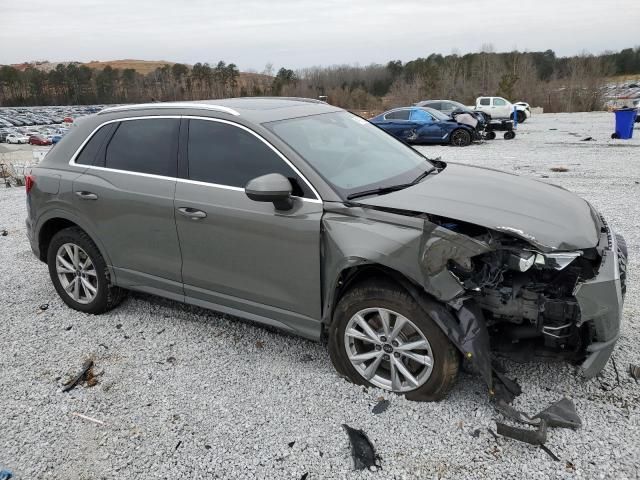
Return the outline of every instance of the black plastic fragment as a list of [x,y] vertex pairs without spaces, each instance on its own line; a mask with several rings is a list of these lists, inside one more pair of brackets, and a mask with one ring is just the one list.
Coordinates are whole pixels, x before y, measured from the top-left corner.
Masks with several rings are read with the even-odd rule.
[[297,442],[293,441],[291,442],[289,442],[288,445],[291,449],[295,444]]
[[517,410],[509,405],[503,400],[499,400],[495,403],[494,407],[504,416],[520,423],[527,424],[533,426],[539,426],[542,420],[539,418],[532,418],[524,413]]
[[576,411],[573,401],[565,397],[561,399],[533,417],[535,419],[543,419],[547,425],[551,427],[570,428],[575,429],[581,427],[582,422]]
[[361,430],[352,428],[345,424],[341,424],[348,436],[351,444],[351,452],[354,463],[354,468],[357,470],[363,470],[374,466],[378,467],[376,461],[377,459],[374,448],[366,434]]
[[308,476],[308,472],[306,472],[301,476],[300,480],[306,480]]
[[536,430],[514,427],[496,421],[497,433],[500,435],[527,443],[534,445],[543,445],[546,441],[547,427],[546,423],[543,419]]
[[0,236],[6,236],[8,235],[8,231],[6,229],[2,229],[1,231],[0,229]]
[[374,414],[380,414],[387,410],[390,404],[389,400],[384,399],[382,400],[381,400],[373,407],[372,412]]
[[48,309],[49,308],[49,304],[47,303],[43,304],[42,303],[39,307],[40,310],[43,311]]
[[493,373],[496,381],[494,382],[493,395],[497,401],[502,401],[506,403],[511,403],[515,397],[519,396],[522,392],[522,390],[518,383],[514,380],[512,380],[494,368],[492,368]]

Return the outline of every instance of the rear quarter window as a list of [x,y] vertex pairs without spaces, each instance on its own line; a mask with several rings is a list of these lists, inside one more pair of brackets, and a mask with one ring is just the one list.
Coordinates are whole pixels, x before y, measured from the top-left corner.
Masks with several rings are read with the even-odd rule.
[[[115,124],[109,124],[101,127],[91,136],[89,140],[84,146],[76,158],[74,163],[84,165],[95,165],[103,163],[103,159],[99,159],[98,155],[100,152],[104,153],[102,147],[111,136],[117,125]],[[58,141],[53,148],[60,143]]]

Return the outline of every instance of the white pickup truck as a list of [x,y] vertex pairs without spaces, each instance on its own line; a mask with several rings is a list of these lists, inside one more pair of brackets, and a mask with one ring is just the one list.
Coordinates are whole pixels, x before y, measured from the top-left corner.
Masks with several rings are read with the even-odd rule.
[[520,102],[513,104],[507,100],[501,97],[477,97],[475,106],[470,107],[477,111],[480,111],[489,115],[494,119],[513,119],[514,107],[517,113],[517,119],[518,123],[523,123],[529,118],[531,114],[527,104]]

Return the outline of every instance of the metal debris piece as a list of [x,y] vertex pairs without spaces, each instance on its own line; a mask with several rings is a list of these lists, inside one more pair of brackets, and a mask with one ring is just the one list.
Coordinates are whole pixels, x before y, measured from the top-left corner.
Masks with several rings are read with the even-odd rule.
[[49,304],[47,303],[43,304],[42,303],[39,307],[40,310],[43,311],[47,310],[49,308]]
[[640,380],[640,366],[632,364],[630,364],[629,367],[629,373],[632,378],[637,381]]
[[348,435],[351,445],[351,452],[354,463],[354,468],[357,470],[363,470],[372,467],[379,467],[376,463],[377,459],[374,448],[367,436],[362,430],[352,428],[345,424],[341,424]]
[[87,374],[94,365],[93,360],[87,360],[83,365],[81,370],[78,375],[71,380],[71,381],[66,384],[62,391],[67,392],[74,388],[86,378]]
[[380,414],[387,410],[390,405],[390,401],[385,399],[382,399],[373,407],[372,412],[374,415]]
[[551,427],[568,428],[578,428],[582,426],[582,422],[576,411],[573,401],[565,397],[562,398],[562,399],[554,403],[544,410],[533,417],[535,419],[539,419],[544,420],[547,425]]
[[551,167],[550,170],[554,172],[566,172],[570,170],[566,167],[562,166],[557,166],[555,167]]
[[544,445],[540,445],[540,448],[544,451],[555,461],[560,461],[560,460],[549,448]]
[[261,349],[264,347],[264,342],[260,340],[257,340],[255,344],[256,348]]
[[523,428],[519,428],[507,425],[500,422],[496,422],[497,432],[500,435],[527,443],[534,445],[543,445],[546,441],[547,427],[546,423],[543,419],[536,430]]

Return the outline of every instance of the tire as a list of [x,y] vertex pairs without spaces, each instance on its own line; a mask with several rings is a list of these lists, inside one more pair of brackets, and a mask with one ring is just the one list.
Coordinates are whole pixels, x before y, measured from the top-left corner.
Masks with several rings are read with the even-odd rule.
[[[329,330],[329,352],[332,363],[340,375],[355,384],[376,387],[404,395],[410,400],[437,401],[445,397],[455,382],[459,368],[460,358],[458,351],[438,326],[405,290],[384,281],[357,284],[341,298],[334,313],[334,318]],[[354,337],[353,332],[360,333],[364,330],[357,321],[359,314],[380,341],[380,345]],[[427,365],[409,358],[401,353],[403,345],[420,341],[429,348],[414,348],[407,353],[422,359],[431,359],[431,371]],[[397,373],[395,388],[391,378],[392,363],[396,366],[399,362],[418,382],[412,384],[407,376],[395,367]],[[363,354],[368,355],[382,355],[383,359],[374,358],[369,361],[352,363],[350,356]],[[408,321],[393,341],[393,330],[399,317],[404,317]],[[387,315],[389,338],[385,337],[380,310]],[[371,366],[369,379],[363,376]],[[347,337],[347,328],[352,334]]]
[[503,136],[505,140],[510,140],[514,138],[515,138],[516,135],[514,131],[506,131]]
[[[111,285],[108,270],[105,262],[97,247],[90,237],[81,229],[77,227],[70,227],[56,233],[51,240],[47,254],[47,260],[50,276],[56,290],[61,298],[69,307],[82,312],[94,314],[100,314],[112,309],[119,304],[124,296],[124,290]],[[76,261],[73,257],[76,251],[78,247]],[[81,264],[88,265],[90,260],[90,265],[85,269]],[[95,292],[91,291],[89,287],[95,288]]]
[[484,139],[487,140],[494,140],[496,137],[496,133],[493,131],[489,131],[491,132],[487,132],[484,136]]
[[450,138],[450,145],[455,146],[462,147],[470,145],[472,140],[471,135],[468,131],[461,129],[457,129],[452,132]]
[[525,112],[521,111],[517,111],[517,120],[519,124],[522,123],[524,123],[526,120],[526,116]]

